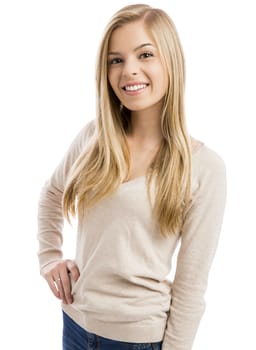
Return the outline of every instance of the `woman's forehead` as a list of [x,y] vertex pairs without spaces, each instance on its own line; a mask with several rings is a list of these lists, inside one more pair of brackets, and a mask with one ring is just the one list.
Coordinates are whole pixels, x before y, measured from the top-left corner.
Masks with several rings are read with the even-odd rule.
[[134,50],[139,47],[143,45],[148,44],[155,47],[155,43],[153,38],[149,31],[141,20],[136,22],[132,22],[124,25],[114,30],[110,38],[109,47],[109,52],[118,52],[122,50]]

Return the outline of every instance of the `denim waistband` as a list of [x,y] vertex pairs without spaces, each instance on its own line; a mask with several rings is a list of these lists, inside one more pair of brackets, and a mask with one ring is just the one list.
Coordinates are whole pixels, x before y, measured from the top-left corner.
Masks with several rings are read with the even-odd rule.
[[70,349],[72,348],[71,345],[75,346],[76,349],[83,350],[107,350],[111,349],[116,350],[161,350],[162,342],[152,343],[148,342],[142,343],[135,343],[119,341],[111,339],[106,338],[90,332],[81,327],[63,311],[63,350]]

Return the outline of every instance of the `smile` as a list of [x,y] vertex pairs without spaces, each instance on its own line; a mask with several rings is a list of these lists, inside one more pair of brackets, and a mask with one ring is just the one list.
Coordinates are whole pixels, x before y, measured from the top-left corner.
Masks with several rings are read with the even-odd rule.
[[136,83],[134,84],[128,84],[122,87],[123,90],[129,95],[135,95],[144,91],[149,84],[143,83]]
[[124,90],[127,91],[136,91],[144,89],[147,87],[147,84],[137,84],[135,85],[128,85],[123,87]]

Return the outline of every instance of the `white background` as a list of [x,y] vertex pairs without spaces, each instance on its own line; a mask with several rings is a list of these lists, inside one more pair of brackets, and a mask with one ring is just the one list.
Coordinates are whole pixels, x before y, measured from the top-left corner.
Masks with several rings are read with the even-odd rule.
[[[95,116],[95,90],[94,81],[95,59],[100,37],[111,15],[122,6],[137,2],[116,0],[108,1],[25,0],[21,1],[0,1],[0,96],[1,224],[0,264],[1,268],[0,309],[0,349],[52,350],[61,349],[61,333],[62,321],[59,301],[52,296],[45,281],[39,276],[37,257],[37,202],[41,187],[62,157],[73,138],[84,124]],[[197,0],[157,1],[147,2],[168,12],[176,24],[184,48],[187,64],[186,110],[189,130],[192,135],[202,140],[222,156],[226,162],[228,178],[228,199],[219,247],[211,271],[208,291],[206,295],[207,308],[195,341],[193,350],[256,349],[255,328],[256,321],[255,252],[255,149],[255,91],[256,69],[255,35],[256,31],[254,1]],[[75,232],[65,229],[65,254],[73,258]]]

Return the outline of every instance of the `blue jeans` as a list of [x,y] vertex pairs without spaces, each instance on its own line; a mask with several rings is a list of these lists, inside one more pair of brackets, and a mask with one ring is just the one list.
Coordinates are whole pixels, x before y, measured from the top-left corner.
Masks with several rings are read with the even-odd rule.
[[154,343],[133,343],[117,341],[105,338],[89,332],[82,328],[70,318],[67,314],[63,312],[63,350],[161,350],[162,341]]

